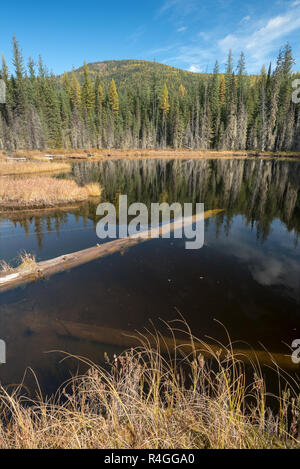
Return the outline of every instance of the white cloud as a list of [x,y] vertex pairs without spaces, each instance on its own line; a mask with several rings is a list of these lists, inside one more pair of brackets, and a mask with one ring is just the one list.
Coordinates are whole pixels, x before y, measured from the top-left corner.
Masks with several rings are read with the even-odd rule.
[[243,17],[241,21],[239,22],[242,23],[246,23],[250,21],[251,17],[248,15],[244,17]]
[[161,6],[158,12],[158,15],[162,15],[163,14],[170,9],[177,5],[178,5],[178,0],[168,0]]
[[288,14],[284,16],[278,16],[270,19],[265,26],[258,30],[253,33],[247,40],[246,48],[248,49],[255,48],[262,45],[270,44],[276,39],[286,35],[288,33],[300,27],[300,17],[295,17],[293,18],[291,14]]
[[283,40],[293,31],[300,29],[300,8],[296,6],[283,14],[267,19],[264,23],[260,21],[261,25],[260,28],[255,28],[255,23],[251,24],[247,23],[247,27],[246,31],[242,31],[238,34],[229,34],[219,40],[217,44],[220,49],[225,53],[230,49],[237,53],[244,50],[251,61],[260,65],[270,60],[270,55],[276,53]]
[[183,26],[179,28],[178,27],[177,32],[182,32],[186,31],[187,27]]
[[[278,15],[268,16],[248,15],[236,21],[236,27],[224,25],[208,32],[201,30],[189,38],[185,43],[177,44],[169,48],[169,55],[165,54],[162,58],[165,63],[189,69],[193,71],[204,70],[212,71],[217,58],[222,67],[226,61],[228,50],[232,49],[235,59],[237,59],[241,51],[245,51],[247,71],[251,73],[258,73],[262,65],[276,60],[279,48],[287,41],[300,36],[300,0],[294,0],[293,4],[289,3]],[[162,7],[166,13],[177,12],[183,0],[169,0],[164,3]],[[300,52],[300,47],[296,41],[292,44],[296,59]],[[188,1],[189,8],[193,7],[193,1]],[[182,21],[183,27],[187,26],[186,21]],[[187,34],[181,37],[187,38]],[[223,37],[219,35],[223,32]]]
[[237,46],[240,45],[240,39],[236,36],[232,34],[228,34],[228,35],[224,37],[224,38],[218,41],[218,44],[223,51],[228,51],[229,49],[233,49]]
[[188,70],[191,72],[198,73],[200,73],[202,71],[200,67],[198,65],[194,64],[190,65],[190,66]]

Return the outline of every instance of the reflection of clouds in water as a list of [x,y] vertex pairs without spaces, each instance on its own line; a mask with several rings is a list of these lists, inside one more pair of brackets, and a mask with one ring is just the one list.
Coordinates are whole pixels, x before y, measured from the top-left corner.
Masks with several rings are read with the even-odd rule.
[[258,251],[256,252],[249,252],[248,260],[244,255],[244,260],[249,261],[249,269],[254,279],[263,286],[282,285],[288,289],[294,291],[292,296],[299,300],[300,274],[299,262],[277,252],[270,251],[268,255]]
[[269,286],[275,284],[281,284],[284,276],[284,268],[283,263],[276,259],[272,259],[265,257],[261,256],[260,259],[255,258],[256,264],[249,267],[255,280],[263,285]]
[[[290,233],[280,231],[280,237],[275,237],[262,244],[253,239],[253,233],[243,225],[241,225],[241,220],[237,219],[233,221],[233,226],[229,237],[216,240],[210,239],[209,246],[214,248],[221,249],[225,253],[235,257],[240,261],[246,264],[254,280],[263,286],[282,286],[288,290],[284,291],[300,303],[300,250],[293,245],[290,238]],[[273,230],[277,228],[274,223]]]

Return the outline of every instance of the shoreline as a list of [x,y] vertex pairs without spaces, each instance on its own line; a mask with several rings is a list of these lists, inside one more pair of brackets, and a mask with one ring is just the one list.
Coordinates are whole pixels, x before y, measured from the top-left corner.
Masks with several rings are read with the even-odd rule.
[[[122,150],[118,149],[110,150],[102,150],[89,149],[94,153],[82,154],[82,150],[65,150],[64,154],[61,153],[62,150],[52,150],[51,157],[53,161],[45,161],[45,151],[24,151],[24,154],[19,152],[15,152],[15,156],[8,161],[6,156],[0,150],[0,181],[8,181],[13,178],[22,180],[38,178],[46,179],[62,172],[70,172],[72,167],[72,163],[85,162],[89,162],[93,163],[107,161],[132,161],[163,160],[172,161],[176,160],[180,161],[203,160],[239,160],[270,161],[274,160],[294,162],[300,161],[300,153],[288,153],[280,152],[276,153],[268,152],[262,153],[238,151],[239,152],[209,150],[205,151],[187,150]],[[27,200],[23,203],[18,200],[9,201],[7,200],[0,200],[0,219],[9,214],[16,214],[30,211],[63,210],[71,205],[78,205],[87,201],[89,197],[69,198],[68,197],[64,200],[52,202],[44,201],[33,201]],[[93,194],[93,189],[90,196],[101,194]],[[8,194],[4,193],[4,199]]]
[[72,210],[76,210],[85,204],[90,200],[95,200],[91,197],[88,199],[80,202],[76,202],[69,204],[64,204],[56,205],[51,207],[37,208],[24,208],[20,207],[13,209],[2,210],[0,205],[0,220],[8,218],[12,220],[18,220],[23,217],[32,216],[42,216],[49,213],[54,213],[57,211],[62,212]]
[[[300,151],[286,152],[270,152],[248,151],[233,151],[201,150],[189,150],[185,149],[175,150],[168,149],[158,150],[128,149],[97,149],[91,148],[87,150],[59,149],[49,149],[42,151],[37,150],[27,151],[28,150],[14,152],[9,160],[12,164],[25,165],[27,163],[46,164],[50,166],[58,163],[63,163],[75,161],[98,161],[118,159],[195,159],[270,159],[291,160],[295,161],[300,160]],[[2,152],[0,155],[0,163],[9,156]],[[51,161],[45,160],[46,156],[50,154]]]
[[15,205],[10,204],[6,205],[0,203],[0,219],[7,216],[19,215],[26,214],[30,214],[32,211],[32,215],[36,215],[38,211],[43,213],[51,211],[64,211],[72,209],[76,209],[90,200],[94,199],[91,197],[87,197],[89,198],[76,200],[69,202],[63,202],[51,205],[29,205],[27,206],[16,203]]

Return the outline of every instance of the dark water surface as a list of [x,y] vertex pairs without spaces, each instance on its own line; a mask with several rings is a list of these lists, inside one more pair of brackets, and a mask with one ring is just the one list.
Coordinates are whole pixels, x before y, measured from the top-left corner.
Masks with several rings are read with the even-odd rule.
[[[5,340],[7,345],[7,364],[0,366],[0,379],[3,384],[19,382],[27,366],[34,368],[42,385],[50,393],[68,374],[69,363],[59,363],[62,356],[59,352],[44,353],[51,350],[61,350],[102,362],[105,350],[108,354],[118,353],[124,348],[112,333],[110,342],[109,331],[116,329],[131,332],[149,325],[149,318],[159,327],[159,317],[169,321],[178,317],[178,310],[182,313],[196,334],[224,339],[224,331],[212,319],[218,319],[227,327],[233,340],[244,340],[256,349],[260,341],[272,352],[288,352],[287,345],[300,336],[300,248],[298,242],[300,227],[300,163],[292,162],[253,160],[202,160],[182,161],[143,160],[137,161],[110,161],[98,163],[80,163],[73,165],[72,176],[81,184],[98,181],[104,189],[102,200],[116,202],[119,194],[127,194],[129,203],[139,201],[148,205],[152,202],[205,202],[205,209],[223,208],[225,212],[206,221],[205,246],[199,250],[185,250],[185,240],[171,239],[155,239],[57,276],[0,295],[0,338]],[[16,214],[0,221],[0,258],[13,263],[18,252],[22,250],[33,253],[41,260],[93,246],[99,241],[96,235],[96,203],[88,203],[76,209],[23,215]]]

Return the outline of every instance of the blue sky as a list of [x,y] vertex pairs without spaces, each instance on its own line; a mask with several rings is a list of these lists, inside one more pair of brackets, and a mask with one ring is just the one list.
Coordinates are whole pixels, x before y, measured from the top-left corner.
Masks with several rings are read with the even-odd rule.
[[262,65],[275,60],[279,47],[289,41],[293,49],[297,64],[296,68],[300,70],[300,0],[254,0],[250,1],[224,0],[151,0],[147,2],[132,0],[91,1],[86,2],[74,0],[44,2],[15,0],[1,3],[0,51],[10,63],[11,56],[11,38],[14,33],[20,43],[25,57],[31,56],[35,60],[40,54],[50,70],[57,74],[81,65],[84,60],[90,62],[114,59],[140,59],[153,60],[192,71],[212,71],[216,58],[224,66],[229,48],[233,50],[236,61],[242,49],[245,53],[248,73],[259,72]]

